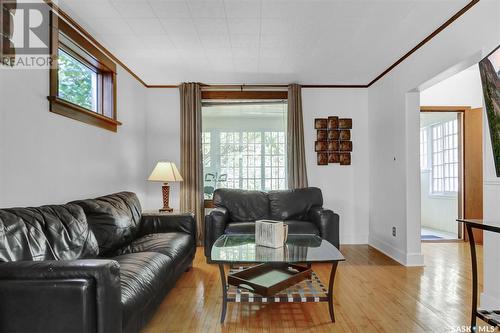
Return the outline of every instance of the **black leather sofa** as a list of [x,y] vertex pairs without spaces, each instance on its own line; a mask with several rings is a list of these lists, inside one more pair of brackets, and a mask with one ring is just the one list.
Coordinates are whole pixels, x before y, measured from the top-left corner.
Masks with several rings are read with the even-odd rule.
[[160,303],[182,273],[191,267],[195,252],[196,225],[192,214],[172,215],[141,215],[141,205],[136,195],[128,191],[89,200],[76,201],[65,205],[56,205],[33,208],[0,209],[0,332],[65,332],[96,332],[103,333],[126,332],[138,332],[150,318]]
[[230,189],[216,189],[213,196],[214,209],[205,217],[205,236],[204,241],[206,258],[209,263],[212,245],[222,234],[246,234],[255,232],[255,220],[268,219],[284,221],[288,226],[289,234],[317,234],[339,248],[339,215],[330,210],[322,208],[323,202],[322,192],[319,188],[310,187],[301,189],[265,192]]

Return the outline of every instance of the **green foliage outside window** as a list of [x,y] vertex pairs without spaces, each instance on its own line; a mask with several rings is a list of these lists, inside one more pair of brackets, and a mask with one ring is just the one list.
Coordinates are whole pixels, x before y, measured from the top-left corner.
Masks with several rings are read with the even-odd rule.
[[59,66],[59,98],[75,104],[92,111],[97,111],[95,108],[94,96],[96,77],[97,74],[62,50],[59,50],[58,64]]

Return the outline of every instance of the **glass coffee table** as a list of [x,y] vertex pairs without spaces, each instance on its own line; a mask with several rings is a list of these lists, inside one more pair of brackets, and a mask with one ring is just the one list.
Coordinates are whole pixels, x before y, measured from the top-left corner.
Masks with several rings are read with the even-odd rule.
[[[220,273],[222,290],[222,301],[221,323],[225,320],[228,301],[240,303],[244,302],[265,303],[292,302],[328,302],[331,321],[335,322],[333,299],[333,286],[338,262],[346,260],[337,248],[327,241],[316,235],[289,235],[285,246],[277,249],[255,245],[255,236],[251,234],[226,234],[217,239],[211,250],[211,261],[218,264]],[[299,264],[305,264],[308,268],[314,263],[331,263],[332,266],[327,290],[316,274],[312,272],[310,277],[294,285],[271,296],[263,296],[253,292],[247,288],[228,285],[225,272],[224,265],[229,265],[231,269],[238,265],[267,264],[288,264],[292,265]],[[230,270],[230,274],[240,271],[241,267]]]

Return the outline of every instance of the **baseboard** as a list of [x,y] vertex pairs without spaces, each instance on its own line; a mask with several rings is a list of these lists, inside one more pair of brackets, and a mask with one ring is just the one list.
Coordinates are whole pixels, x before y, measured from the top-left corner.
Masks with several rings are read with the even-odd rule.
[[500,297],[483,292],[480,296],[480,303],[479,308],[482,309],[499,309],[500,307]]
[[397,249],[391,245],[371,235],[369,237],[369,242],[368,244],[384,254],[398,262],[403,265],[405,265],[406,255],[398,249]]
[[424,255],[417,253],[413,253],[407,254],[394,247],[386,242],[381,240],[373,236],[369,236],[369,245],[396,261],[402,265],[407,266],[424,266]]
[[424,255],[420,253],[411,253],[406,255],[406,266],[411,267],[417,267],[424,266]]

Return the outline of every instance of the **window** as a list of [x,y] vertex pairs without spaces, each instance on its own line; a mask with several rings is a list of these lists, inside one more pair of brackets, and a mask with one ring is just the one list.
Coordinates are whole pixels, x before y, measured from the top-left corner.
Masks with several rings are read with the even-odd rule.
[[204,190],[206,199],[210,199],[215,188],[230,188],[267,191],[287,188],[286,161],[286,113],[287,107],[286,100],[275,100],[269,101],[249,100],[215,101],[204,101],[202,109],[203,117],[203,128],[202,143],[204,174]]
[[425,170],[429,169],[428,156],[429,152],[428,151],[428,129],[429,128],[425,127],[420,129],[420,166],[421,170]]
[[53,20],[51,50],[53,58],[57,60],[50,71],[50,111],[93,125],[116,132],[118,127],[121,123],[117,121],[116,108],[116,65],[109,58],[90,42],[78,31],[61,19]]
[[97,103],[97,73],[61,49],[58,50],[58,97],[62,99],[94,112],[98,112]]
[[203,168],[207,168],[211,167],[211,147],[210,149],[211,143],[211,133],[209,132],[203,132],[202,137],[202,141],[203,161]]
[[440,195],[453,194],[458,192],[458,120],[452,120],[445,122],[439,123],[431,126],[432,136],[432,161],[431,184],[431,193]]

